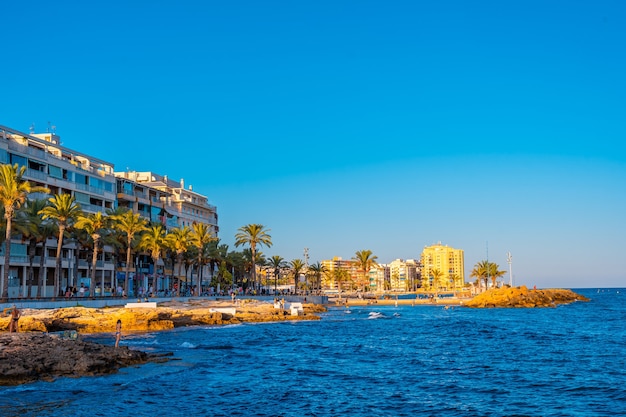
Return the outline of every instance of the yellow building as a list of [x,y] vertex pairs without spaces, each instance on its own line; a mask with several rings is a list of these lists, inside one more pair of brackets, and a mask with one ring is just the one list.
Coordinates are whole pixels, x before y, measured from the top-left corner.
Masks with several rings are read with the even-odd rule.
[[437,290],[451,290],[463,288],[465,282],[464,275],[464,251],[460,249],[455,249],[439,243],[425,247],[421,255],[422,275],[422,288]]
[[[345,260],[340,257],[335,257],[331,260],[325,260],[321,261],[321,265],[325,268],[327,272],[323,278],[322,284],[325,289],[338,289],[340,285],[343,291],[351,289],[356,281],[357,280],[358,270],[356,261],[352,260]],[[338,274],[337,271],[345,271],[345,274]],[[341,282],[337,282],[338,278]]]

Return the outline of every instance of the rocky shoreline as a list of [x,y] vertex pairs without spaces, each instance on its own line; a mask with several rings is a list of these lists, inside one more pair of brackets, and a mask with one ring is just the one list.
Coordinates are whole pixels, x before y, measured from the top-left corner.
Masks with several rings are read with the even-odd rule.
[[148,363],[146,362],[167,360],[167,355],[156,355],[134,350],[121,346],[117,348],[111,345],[103,345],[78,339],[63,338],[59,335],[29,332],[30,333],[0,333],[0,386],[6,386],[17,385],[41,380],[51,381],[58,377],[76,377],[102,375],[117,372],[120,368]]
[[[117,320],[122,320],[122,333],[169,330],[178,327],[205,325],[237,324],[247,322],[258,322],[320,319],[316,313],[327,310],[323,306],[308,304],[303,305],[303,312],[298,315],[292,315],[267,303],[242,300],[235,305],[231,303],[200,301],[172,302],[160,303],[156,308],[128,308],[122,307],[92,308],[78,307],[38,310],[25,308],[19,321],[19,333],[0,333],[0,385],[16,385],[42,380],[50,381],[57,377],[76,377],[100,375],[113,373],[121,368],[156,361],[168,360],[169,354],[156,355],[130,349],[122,344],[116,349],[113,345],[115,336],[111,335],[111,346],[82,340],[81,334],[114,333]],[[0,329],[8,329],[8,317],[0,317]],[[235,314],[227,313],[234,310]]]
[[[169,330],[178,327],[295,320],[318,320],[320,312],[327,311],[323,305],[304,304],[301,314],[293,315],[266,302],[242,300],[236,303],[195,300],[185,302],[164,302],[153,308],[131,308],[119,307],[93,308],[77,307],[39,310],[24,309],[18,326],[20,333],[0,333],[0,385],[16,385],[42,380],[50,381],[57,377],[76,377],[100,375],[117,372],[120,368],[143,364],[153,361],[166,361],[171,354],[153,355],[120,345],[117,349],[113,345],[115,336],[111,335],[111,346],[81,340],[81,334],[114,333],[117,320],[122,321],[122,333]],[[588,301],[588,299],[570,290],[558,289],[531,290],[524,286],[512,288],[507,287],[487,291],[467,300],[455,300],[461,305],[472,308],[512,307],[517,308],[552,307],[577,301]],[[8,329],[9,317],[0,317],[0,329]],[[387,300],[383,304],[395,302]]]
[[505,287],[486,291],[467,301],[464,306],[474,308],[520,308],[553,307],[563,304],[568,304],[577,301],[589,301],[589,299],[570,290],[566,289],[546,289],[540,290],[536,289],[530,290],[524,285],[519,287]]

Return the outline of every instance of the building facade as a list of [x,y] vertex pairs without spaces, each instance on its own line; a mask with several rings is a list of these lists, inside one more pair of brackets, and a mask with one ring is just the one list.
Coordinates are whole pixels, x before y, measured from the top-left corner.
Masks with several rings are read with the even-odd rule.
[[[47,199],[54,194],[71,194],[85,213],[104,212],[125,206],[153,223],[162,223],[166,229],[187,226],[200,222],[209,225],[214,237],[219,230],[216,206],[208,204],[208,198],[194,191],[190,185],[186,190],[183,180],[177,182],[151,172],[114,172],[114,164],[63,146],[56,132],[36,133],[26,133],[0,125],[0,164],[17,164],[26,168],[24,178],[34,185],[46,187],[51,193],[32,193],[30,199]],[[111,248],[106,246],[99,256],[96,269],[96,282],[92,283],[90,277],[91,257],[75,240],[65,238],[62,252],[60,291],[69,286],[78,287],[82,284],[91,289],[89,295],[112,294],[126,278],[118,273],[126,269],[116,265],[116,255]],[[33,297],[38,286],[39,266],[43,261],[44,285],[40,296],[47,297],[54,296],[54,273],[56,261],[56,238],[51,238],[37,247],[34,259],[27,255],[27,242],[23,242],[19,235],[11,241],[11,257],[9,269],[9,297]],[[147,277],[159,274],[164,286],[172,283],[168,281],[173,272],[163,264],[153,267],[148,256],[137,256],[131,269],[131,278],[142,273],[144,289],[148,286]],[[5,269],[3,253],[4,245],[0,245],[0,263]],[[27,272],[32,260],[34,268],[32,281]]]
[[[127,207],[152,222],[162,224],[167,231],[173,228],[191,227],[195,223],[203,223],[208,225],[213,236],[216,238],[219,230],[216,206],[209,204],[207,197],[194,191],[191,185],[186,190],[184,180],[174,182],[165,175],[161,175],[151,172],[144,172],[129,171],[125,172],[114,172],[117,179],[117,192],[118,204],[123,207]],[[177,265],[169,266],[163,261],[155,268],[148,259],[142,259],[139,255],[137,265],[133,270],[136,275],[129,272],[129,276],[135,280],[141,282],[140,287],[145,289],[156,277],[162,281],[160,287],[170,287],[173,283],[171,279],[175,271],[184,270]],[[202,286],[207,288],[212,275],[211,268],[207,265],[203,267],[202,273],[195,267],[191,270],[189,276],[185,274],[178,277],[181,282],[190,281],[190,285],[197,283],[198,275],[202,276]],[[124,277],[124,272],[120,269],[117,276]]]
[[166,175],[161,175],[150,172],[141,172],[132,171],[128,172],[116,172],[115,175],[120,181],[124,181],[122,189],[131,189],[138,186],[146,188],[141,192],[148,193],[148,204],[159,213],[160,221],[171,227],[190,227],[195,223],[203,223],[209,225],[213,234],[216,237],[219,231],[217,210],[216,206],[209,204],[207,197],[194,191],[191,184],[186,189],[184,179],[177,181],[172,180]]
[[419,264],[416,260],[410,259],[405,260],[397,259],[388,264],[389,272],[389,284],[388,286],[389,290],[401,292],[408,291],[415,291],[419,286]]
[[[84,211],[90,213],[114,209],[116,202],[114,165],[110,163],[61,145],[60,138],[54,132],[38,133],[25,133],[0,125],[0,164],[15,164],[26,167],[24,178],[34,185],[46,187],[50,190],[50,194],[72,194]],[[27,243],[16,237],[12,240],[10,270],[9,297],[36,295],[27,293],[30,283],[27,274],[29,259],[27,255]],[[79,252],[75,243],[69,240],[62,250],[62,261],[61,288],[71,285],[77,285],[88,280],[90,263],[90,258]],[[37,265],[34,277],[36,281],[42,255],[45,270],[43,296],[52,296],[54,285],[54,270],[56,258],[56,239],[48,239],[43,248],[37,248],[33,264]],[[104,251],[97,265],[96,276],[100,279],[110,283],[114,275],[114,264],[111,252]],[[47,199],[51,195],[37,193],[29,196],[34,199]],[[0,263],[5,258],[0,255]]]
[[437,242],[437,244],[425,247],[421,255],[421,279],[423,288],[435,290],[447,290],[462,289],[465,283],[464,262],[464,251],[460,249],[455,249]]

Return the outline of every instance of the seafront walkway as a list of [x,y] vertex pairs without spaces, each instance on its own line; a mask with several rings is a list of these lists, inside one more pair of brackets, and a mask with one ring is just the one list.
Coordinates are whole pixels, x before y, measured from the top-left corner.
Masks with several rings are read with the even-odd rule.
[[[231,301],[231,296],[200,296],[178,297],[152,297],[139,299],[131,297],[116,297],[107,296],[103,297],[73,297],[71,298],[59,297],[55,299],[49,298],[34,299],[20,298],[10,299],[6,302],[0,304],[0,314],[14,305],[19,309],[51,309],[77,307],[99,308],[124,306],[128,303],[146,302],[145,301],[160,303],[165,302],[173,302],[206,301],[208,302]],[[286,295],[277,297],[290,303],[295,302],[319,304],[328,304],[328,296],[306,296]],[[247,299],[259,301],[273,302],[275,296],[254,296],[245,295],[236,297],[241,300]]]

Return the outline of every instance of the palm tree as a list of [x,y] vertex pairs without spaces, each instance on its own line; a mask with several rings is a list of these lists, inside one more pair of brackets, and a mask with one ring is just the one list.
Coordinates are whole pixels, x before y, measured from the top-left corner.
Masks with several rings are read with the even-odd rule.
[[488,274],[492,281],[492,288],[496,288],[497,279],[501,277],[506,274],[506,271],[500,271],[499,269],[499,265],[498,265],[494,263],[489,263],[489,274]]
[[37,289],[36,298],[41,298],[42,294],[42,289],[44,288],[44,284],[46,268],[45,266],[47,255],[46,244],[48,239],[58,236],[58,230],[57,226],[50,221],[45,219],[40,225],[38,232],[38,238],[41,244],[41,255],[39,261],[38,282]]
[[190,243],[198,249],[198,256],[197,260],[198,270],[198,295],[202,294],[202,284],[203,266],[208,256],[208,251],[206,246],[212,241],[216,240],[209,226],[204,223],[193,223],[190,238],[191,236]]
[[337,287],[338,291],[339,299],[341,299],[342,289],[342,284],[350,278],[350,273],[346,269],[342,268],[335,268],[326,274],[330,275],[330,279],[336,283],[337,283]]
[[166,234],[165,230],[161,224],[157,224],[157,225],[150,227],[141,237],[139,248],[148,252],[149,252],[154,264],[153,278],[154,294],[158,293],[158,288],[157,269],[159,260],[161,260],[164,248],[166,247]]
[[28,254],[29,264],[27,273],[29,284],[27,292],[29,298],[32,294],[32,288],[34,280],[34,269],[33,264],[37,247],[41,242],[46,240],[47,236],[43,237],[40,231],[44,222],[38,212],[46,206],[48,200],[39,199],[33,200],[28,198],[21,210],[18,210],[15,219],[15,229],[22,235],[22,241],[28,242]]
[[[93,246],[91,276],[91,281],[95,289],[97,260],[100,242],[102,235],[107,229],[110,223],[110,218],[106,215],[99,211],[98,212],[79,216],[75,224],[75,227],[88,233],[92,241]],[[104,279],[101,283],[101,295],[104,296]]]
[[440,280],[443,275],[444,275],[442,271],[436,268],[434,268],[430,271],[433,281],[431,284],[431,289],[432,291],[433,283],[435,283],[437,288],[439,288],[440,284]]
[[283,258],[277,255],[274,255],[268,259],[268,266],[272,267],[273,269],[274,276],[275,280],[275,290],[274,292],[276,295],[277,291],[277,284],[280,274],[280,269],[286,266],[285,262]]
[[298,292],[298,288],[300,273],[301,275],[302,270],[304,270],[306,266],[304,262],[300,259],[295,259],[290,262],[291,269],[294,276],[294,282],[295,294],[299,293]]
[[250,247],[252,263],[252,280],[256,286],[257,283],[256,268],[256,258],[257,246],[264,246],[271,247],[272,245],[271,236],[267,233],[271,230],[265,228],[262,224],[249,224],[239,228],[238,232],[235,236],[235,246],[238,247],[244,245],[249,245]]
[[321,276],[327,272],[327,268],[322,264],[320,262],[316,262],[316,263],[309,266],[309,270],[312,275],[313,275],[315,284],[315,289],[320,291],[321,287]]
[[64,234],[68,226],[72,225],[75,220],[82,212],[80,205],[76,202],[74,197],[69,194],[56,194],[48,200],[50,204],[39,212],[44,220],[49,219],[58,227],[55,273],[53,298],[57,295],[59,290],[61,266],[61,254]]
[[135,240],[135,236],[146,230],[147,230],[147,220],[139,215],[138,213],[134,213],[130,210],[124,210],[126,211],[116,213],[111,215],[113,222],[113,227],[125,236],[126,252],[125,275],[125,293],[129,295],[129,278],[130,266],[132,258],[133,242]]
[[483,280],[485,280],[485,290],[487,287],[489,275],[489,261],[480,261],[475,265],[470,274],[470,277],[473,277],[477,279],[479,283]]
[[363,272],[363,288],[368,281],[368,275],[370,270],[375,266],[377,266],[376,258],[378,257],[373,255],[371,250],[364,250],[360,251],[357,251],[353,260],[355,260],[359,269]]
[[175,251],[178,266],[177,281],[177,296],[181,295],[180,294],[181,281],[180,279],[183,262],[183,255],[188,249],[191,239],[191,231],[188,226],[184,226],[181,228],[175,228],[170,231],[167,236],[167,242],[171,250]]
[[44,187],[32,186],[29,181],[22,179],[27,167],[7,164],[2,164],[0,167],[0,202],[4,209],[4,219],[6,220],[4,266],[3,275],[3,289],[1,299],[6,301],[8,297],[11,240],[12,232],[12,222],[15,216],[16,210],[22,207],[29,193],[40,192],[48,193],[50,191]]

